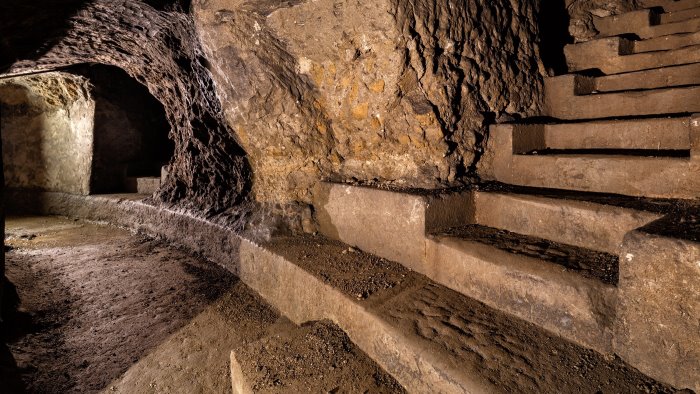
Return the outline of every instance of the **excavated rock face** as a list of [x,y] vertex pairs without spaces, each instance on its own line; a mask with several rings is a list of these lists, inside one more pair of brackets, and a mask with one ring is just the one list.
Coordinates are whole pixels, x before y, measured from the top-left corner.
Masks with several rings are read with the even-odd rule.
[[593,24],[593,16],[602,17],[615,15],[633,10],[639,8],[638,0],[566,0],[566,2],[570,17],[570,21],[569,32],[576,42],[581,42],[590,40],[598,33]]
[[88,194],[90,190],[90,179],[92,159],[93,127],[95,104],[88,81],[84,78],[66,73],[53,72],[45,74],[0,80],[0,127],[3,143],[3,169],[6,187],[23,188],[65,192],[77,194]]
[[[4,16],[1,61],[12,60],[11,73],[53,69],[79,63],[101,63],[120,67],[140,82],[163,104],[176,147],[168,178],[158,194],[158,200],[212,213],[225,210],[242,201],[251,187],[251,163],[256,199],[263,202],[309,202],[312,186],[321,179],[378,183],[409,187],[437,187],[453,185],[468,175],[479,155],[488,123],[538,114],[541,101],[543,69],[539,49],[539,0],[369,1],[329,0],[304,1],[238,0],[196,0],[191,7],[194,20],[181,10],[191,6],[185,2],[122,0],[54,0],[66,6],[59,7],[9,0],[22,11],[50,12],[58,8],[65,22],[51,25],[49,39],[38,34],[36,27],[28,37],[16,34],[21,25]],[[38,49],[27,43],[44,43]],[[15,9],[4,4],[0,11]]]
[[225,116],[248,154],[255,174],[254,189],[258,201],[310,201],[310,190],[319,179],[374,182],[410,187],[436,187],[455,184],[476,161],[487,122],[537,114],[541,103],[543,68],[538,56],[538,0],[405,1],[395,0],[358,1],[338,0],[297,1],[241,0],[195,0],[192,5],[196,26],[224,107]]
[[[77,12],[68,18],[60,28],[53,26],[61,34],[57,37],[37,39],[35,32],[41,27],[31,24],[32,33],[24,37],[17,23],[4,25],[2,47],[14,49],[11,53],[24,59],[2,69],[8,74],[53,69],[79,63],[100,63],[120,67],[148,88],[152,95],[162,103],[172,128],[170,135],[176,146],[168,178],[156,197],[164,203],[177,203],[185,207],[209,213],[222,211],[243,200],[249,189],[250,171],[244,154],[223,119],[220,105],[195,34],[191,18],[166,1],[150,1],[156,6],[170,11],[159,10],[144,2],[133,0],[95,0],[85,4],[73,1],[69,4]],[[58,12],[67,17],[67,8],[39,4],[34,4],[38,14]],[[33,44],[48,39],[38,51],[29,50]],[[20,12],[31,6],[21,3],[15,4]],[[6,3],[2,11],[10,12],[15,9]],[[1,60],[7,61],[8,57],[5,53]],[[6,15],[2,19],[12,19]]]

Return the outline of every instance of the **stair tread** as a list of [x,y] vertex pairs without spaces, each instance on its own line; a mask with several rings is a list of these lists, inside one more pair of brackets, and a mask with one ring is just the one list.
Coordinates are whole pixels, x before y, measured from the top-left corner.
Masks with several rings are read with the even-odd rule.
[[689,8],[689,9],[667,12],[659,15],[659,23],[663,24],[666,23],[672,23],[681,21],[700,17],[700,7]]
[[[299,267],[332,288],[337,290],[376,318],[388,324],[398,333],[422,349],[421,358],[438,360],[453,367],[456,374],[470,375],[472,380],[486,382],[487,391],[504,392],[528,392],[557,393],[567,388],[585,391],[605,389],[611,392],[640,384],[650,385],[654,391],[666,391],[668,387],[651,381],[617,358],[608,359],[594,351],[577,346],[532,324],[440,285],[398,264],[358,251],[347,252],[349,245],[318,236],[306,235],[272,240],[264,246]],[[358,288],[377,287],[382,289],[365,297],[356,294]],[[347,314],[350,307],[344,304],[338,306],[340,313]],[[353,279],[354,271],[373,274]],[[580,370],[581,361],[586,364],[585,373]]]
[[570,72],[597,69],[608,75],[618,74],[700,62],[700,46],[696,43],[678,48],[674,47],[666,50],[637,52],[637,47],[646,41],[632,41],[617,37],[608,37],[589,41],[584,43],[568,44],[565,48],[565,54]]
[[646,8],[657,7],[662,7],[665,12],[670,12],[684,10],[700,6],[700,0],[646,0],[641,2],[641,5]]
[[636,90],[647,90],[660,89],[672,87],[686,87],[700,84],[700,63],[692,63],[690,64],[664,67],[627,73],[618,74],[607,76],[596,77],[594,81],[595,85],[594,89],[598,92],[616,92]]
[[618,280],[618,257],[609,253],[601,252],[516,233],[505,230],[474,224],[470,224],[451,228],[432,234],[438,237],[456,238],[461,240],[482,243],[510,253],[534,258],[559,265],[580,274],[585,277],[599,280],[605,283],[615,285]]
[[571,200],[598,204],[663,214],[681,211],[687,208],[687,200],[650,198],[601,193],[571,190],[534,187],[514,185],[491,181],[482,183],[479,187],[480,190],[489,192],[508,193],[522,195],[530,195],[553,199]]
[[644,40],[634,41],[633,44],[633,53],[637,54],[661,51],[675,50],[700,44],[700,32],[695,32],[691,33],[685,33],[669,35]]

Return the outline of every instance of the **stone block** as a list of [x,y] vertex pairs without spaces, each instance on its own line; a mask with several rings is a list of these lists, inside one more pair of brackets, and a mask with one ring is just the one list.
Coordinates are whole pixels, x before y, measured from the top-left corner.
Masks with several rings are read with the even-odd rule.
[[633,231],[626,237],[620,262],[619,297],[615,330],[614,351],[641,371],[655,378],[669,383],[678,388],[688,388],[700,393],[700,243],[637,231]]
[[336,239],[364,250],[401,263],[408,267],[422,272],[425,249],[425,234],[431,230],[463,224],[470,221],[473,214],[470,210],[472,196],[470,192],[443,195],[439,194],[414,194],[332,183],[319,183],[314,192],[314,206],[321,233],[330,238]]

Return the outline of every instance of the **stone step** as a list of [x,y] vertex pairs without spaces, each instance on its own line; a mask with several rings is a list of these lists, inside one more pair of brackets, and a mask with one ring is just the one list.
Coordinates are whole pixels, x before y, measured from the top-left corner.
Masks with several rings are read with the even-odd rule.
[[[597,390],[599,386],[613,392],[625,389],[617,384],[621,376],[625,376],[623,385],[637,385],[641,374],[613,357],[607,363],[599,353],[574,345],[534,325],[492,308],[434,282],[397,264],[351,249],[347,245],[315,236],[275,239],[260,246],[244,243],[241,247],[242,277],[268,301],[299,323],[324,315],[340,326],[356,344],[399,381],[410,392],[532,392],[555,393],[572,390]],[[573,300],[577,305],[598,302],[598,307],[605,307],[601,300],[606,294],[596,293],[586,294],[585,290],[570,288],[581,295]],[[587,359],[587,374],[575,373],[582,359]],[[570,324],[569,315],[560,315],[562,324]],[[567,273],[560,269],[553,269],[550,275],[562,275]],[[539,284],[536,293],[540,293],[545,285]],[[528,299],[521,299],[521,303],[528,304]],[[591,335],[589,330],[580,335]],[[538,314],[535,307],[530,313]]]
[[[571,120],[671,114],[676,113],[691,113],[700,112],[700,86],[679,87],[659,89],[593,94],[596,90],[596,78],[582,76],[573,74],[545,79],[545,102],[544,115],[563,120]],[[622,76],[611,79],[602,78],[600,84],[604,88],[622,87],[626,88],[635,83],[633,78]],[[675,70],[650,73],[650,85],[672,82],[683,82],[684,77],[674,80],[671,76]]]
[[473,223],[546,240],[616,255],[620,253],[625,234],[660,218],[660,214],[636,209],[626,208],[605,204],[594,203],[589,201],[547,197],[534,195],[503,192],[490,192],[480,191],[473,193]]
[[694,199],[700,196],[700,161],[696,152],[698,134],[700,122],[691,117],[689,124],[691,147],[688,158],[672,157],[640,156],[617,154],[613,151],[607,154],[582,154],[578,153],[545,155],[521,154],[531,151],[531,147],[541,145],[539,137],[532,137],[542,134],[542,125],[497,125],[491,127],[490,138],[480,173],[483,179],[494,180],[508,184],[533,187],[572,190],[656,198]]
[[[698,17],[670,22],[672,18],[669,16],[663,19],[668,23],[661,23],[662,17],[649,9],[645,9],[601,18],[594,18],[594,24],[599,33],[599,38],[628,34],[632,34],[641,39],[646,39],[676,34],[691,33],[700,31],[700,19]],[[683,11],[682,14],[676,14],[674,18],[678,19],[693,13],[689,11]]]
[[666,23],[673,23],[687,20],[689,19],[700,18],[700,7],[696,7],[683,10],[675,11],[664,13],[659,15],[659,23],[665,24]]
[[690,9],[700,7],[700,0],[643,0],[639,3],[641,3],[642,7],[649,8],[654,7],[658,7],[662,8],[665,13],[672,12]]
[[662,68],[607,76],[599,77],[593,79],[594,84],[592,88],[594,92],[610,92],[630,90],[654,89],[667,87],[696,85],[700,85],[700,63],[696,63],[686,65],[667,67]]
[[689,129],[690,125],[690,118],[686,117],[678,118],[655,118],[624,120],[614,120],[573,123],[548,124],[542,125],[537,129],[533,128],[530,132],[534,134],[530,137],[540,141],[538,145],[528,147],[532,150],[577,150],[586,149],[591,150],[600,149],[623,150],[690,150],[691,146]]
[[426,269],[430,278],[460,293],[476,299],[492,307],[515,315],[575,342],[604,353],[610,352],[611,347],[609,327],[600,323],[612,318],[612,310],[617,279],[617,256],[556,243],[538,238],[529,237],[477,225],[468,225],[437,232],[428,238],[426,244]]
[[652,69],[700,62],[700,45],[686,46],[680,48],[661,51],[635,53],[636,44],[644,41],[635,42],[619,37],[609,37],[576,44],[570,44],[565,47],[565,54],[569,72],[589,70],[598,70],[607,75]]
[[695,32],[695,33],[671,35],[659,37],[657,38],[633,42],[633,53],[641,53],[659,51],[664,51],[700,45],[700,32]]
[[[588,302],[590,293],[605,294],[609,289],[601,279],[584,275],[582,270],[565,270],[555,262],[565,260],[571,265],[582,264],[589,266],[598,261],[616,261],[625,233],[659,218],[658,214],[596,203],[505,193],[478,191],[420,195],[346,185],[325,183],[318,186],[313,200],[321,233],[379,256],[396,261],[452,289],[539,325],[580,344],[604,351],[607,341],[604,327],[597,325],[596,312]],[[532,255],[471,240],[455,239],[442,231],[446,228],[462,228],[467,225],[481,229],[490,228],[510,234],[534,250],[551,252]],[[502,286],[507,296],[487,291],[490,285]],[[483,282],[498,276],[516,278],[495,283]],[[548,288],[538,293],[535,289],[538,285]],[[539,312],[533,313],[536,304]]]
[[125,180],[126,186],[125,184],[126,192],[130,193],[147,194],[153,194],[160,188],[161,184],[161,177],[127,177]]

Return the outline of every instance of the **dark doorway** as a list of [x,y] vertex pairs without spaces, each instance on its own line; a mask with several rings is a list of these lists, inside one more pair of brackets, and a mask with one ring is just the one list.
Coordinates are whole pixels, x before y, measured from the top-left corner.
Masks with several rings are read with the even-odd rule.
[[174,144],[169,138],[170,127],[162,104],[151,95],[147,88],[128,75],[124,70],[116,67],[101,65],[81,65],[70,70],[70,72],[82,75],[88,78],[93,86],[93,94],[95,103],[93,162],[90,186],[91,193],[133,192],[134,180],[138,178],[147,178],[155,180],[158,185],[161,174],[161,168],[169,162],[174,152]]

